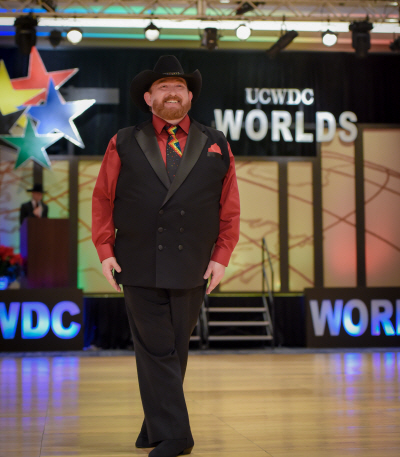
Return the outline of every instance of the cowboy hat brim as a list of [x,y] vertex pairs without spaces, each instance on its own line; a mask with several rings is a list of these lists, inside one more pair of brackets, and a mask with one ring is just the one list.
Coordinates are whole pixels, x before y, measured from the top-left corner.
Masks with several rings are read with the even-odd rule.
[[33,192],[48,193],[41,187],[34,187],[31,189],[26,189],[26,192]]
[[189,91],[193,93],[192,104],[196,101],[200,95],[202,83],[202,78],[199,70],[189,74],[182,74],[178,73],[174,74],[168,74],[157,72],[150,70],[145,70],[138,74],[132,81],[130,88],[130,95],[133,102],[138,108],[147,113],[149,112],[149,107],[144,99],[144,93],[148,91],[153,83],[160,79],[169,77],[182,78],[186,81]]

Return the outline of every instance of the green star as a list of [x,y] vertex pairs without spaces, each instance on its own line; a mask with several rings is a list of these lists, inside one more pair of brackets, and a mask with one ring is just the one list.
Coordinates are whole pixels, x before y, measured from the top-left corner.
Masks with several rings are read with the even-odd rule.
[[63,135],[62,133],[41,135],[36,135],[35,131],[32,124],[32,120],[29,120],[23,137],[17,137],[2,135],[0,137],[5,141],[18,149],[18,156],[15,165],[15,169],[21,166],[30,159],[33,160],[43,167],[47,168],[51,168],[51,164],[45,149],[60,139]]

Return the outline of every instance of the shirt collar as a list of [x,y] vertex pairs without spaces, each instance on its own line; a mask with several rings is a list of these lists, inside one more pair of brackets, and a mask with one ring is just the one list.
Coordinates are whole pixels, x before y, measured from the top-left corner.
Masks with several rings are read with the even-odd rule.
[[[168,122],[167,122],[156,115],[154,113],[152,119],[153,127],[159,135],[162,131],[165,125],[168,125]],[[186,115],[178,124],[181,129],[187,134],[189,133],[190,123],[191,123],[190,118],[187,113]]]

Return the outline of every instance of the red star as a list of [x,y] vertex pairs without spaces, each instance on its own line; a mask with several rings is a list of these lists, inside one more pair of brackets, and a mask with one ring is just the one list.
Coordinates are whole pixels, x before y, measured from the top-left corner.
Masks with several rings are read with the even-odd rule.
[[27,101],[24,105],[38,105],[41,101],[45,102],[46,100],[50,77],[52,78],[56,89],[58,89],[79,70],[77,69],[73,69],[48,72],[47,71],[36,47],[32,47],[30,55],[28,73],[27,77],[16,78],[11,80],[12,86],[16,89],[45,89],[45,91]]

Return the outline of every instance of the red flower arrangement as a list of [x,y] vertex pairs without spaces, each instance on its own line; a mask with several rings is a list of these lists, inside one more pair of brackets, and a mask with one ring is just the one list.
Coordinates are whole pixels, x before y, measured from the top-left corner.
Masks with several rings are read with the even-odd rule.
[[0,277],[6,276],[9,282],[12,282],[17,279],[21,272],[22,264],[22,258],[20,254],[14,254],[13,248],[0,245]]

